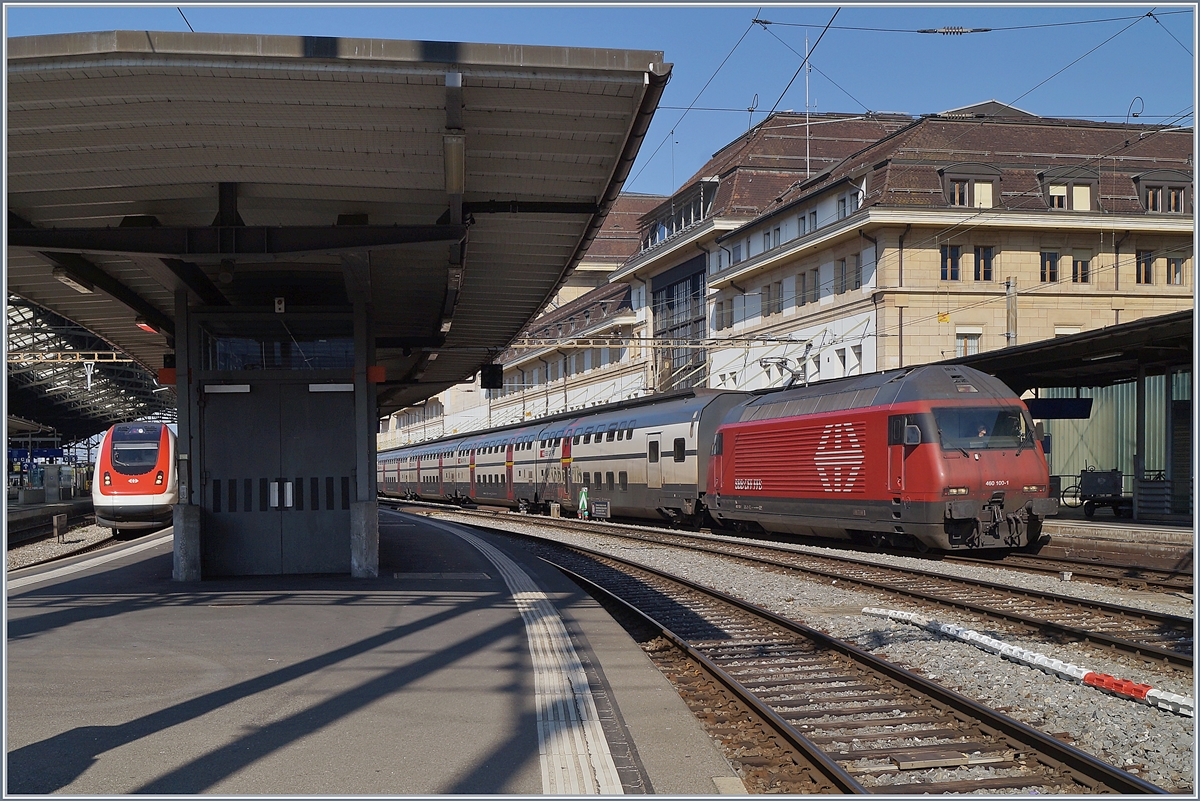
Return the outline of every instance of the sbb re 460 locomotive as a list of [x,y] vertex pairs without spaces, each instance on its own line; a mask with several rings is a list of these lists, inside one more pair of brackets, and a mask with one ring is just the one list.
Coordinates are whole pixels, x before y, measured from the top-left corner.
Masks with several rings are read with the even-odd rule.
[[102,436],[92,484],[92,498],[97,524],[113,528],[116,532],[159,528],[171,522],[173,507],[178,501],[178,479],[175,464],[176,439],[169,427],[161,423],[138,422],[114,425]]
[[801,387],[745,393],[698,389],[628,401],[379,453],[379,487],[384,494],[435,500],[470,501],[540,510],[555,502],[568,513],[579,513],[586,498],[591,515],[666,520],[694,527],[709,519],[720,526],[756,532],[848,538],[880,544],[949,550],[1024,547],[1039,540],[1043,518],[1056,510],[1042,446],[1025,405],[1004,384],[985,374],[966,367],[934,365],[838,379]]
[[964,367],[932,366],[860,376],[762,395],[730,411],[716,432],[706,497],[709,512],[718,522],[788,534],[843,535],[872,542],[942,549],[1019,548],[1038,541],[1043,518],[1057,510],[1057,500],[1049,496],[1048,469],[1040,441],[1026,407],[1005,385],[989,375]]

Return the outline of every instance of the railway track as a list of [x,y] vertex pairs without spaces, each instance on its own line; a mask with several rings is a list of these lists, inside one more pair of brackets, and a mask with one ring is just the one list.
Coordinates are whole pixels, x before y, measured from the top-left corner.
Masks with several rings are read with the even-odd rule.
[[1176,571],[1081,557],[1056,557],[1010,553],[999,559],[993,559],[946,554],[941,560],[948,563],[981,566],[990,566],[1044,575],[1057,575],[1067,571],[1074,577],[1113,585],[1192,593],[1194,588],[1193,576],[1190,572]]
[[[709,724],[736,747],[730,758],[741,766],[744,778],[775,792],[823,792],[911,794],[993,791],[1029,794],[1164,793],[1161,789],[1017,721],[839,640],[717,591],[609,555],[555,543],[556,555],[542,557],[633,610],[684,652],[700,669],[676,666],[673,671],[688,702],[705,710]],[[762,745],[749,731],[762,726],[778,732],[774,748]],[[730,693],[731,700],[720,700],[721,691]],[[751,709],[754,721],[740,713]]]
[[538,518],[539,524],[594,535],[598,534],[705,552],[779,570],[803,572],[806,577],[849,583],[928,604],[965,611],[1059,640],[1082,642],[1138,656],[1159,664],[1191,670],[1193,660],[1193,619],[995,583],[944,575],[909,567],[897,567],[844,556],[825,556],[774,546],[744,543],[655,529],[645,529],[569,519]]

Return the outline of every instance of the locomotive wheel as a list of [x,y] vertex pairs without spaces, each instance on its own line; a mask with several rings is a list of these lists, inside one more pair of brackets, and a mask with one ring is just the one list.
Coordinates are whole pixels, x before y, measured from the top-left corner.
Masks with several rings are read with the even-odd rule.
[[1090,500],[1083,503],[1083,509],[1085,517],[1091,518],[1095,515],[1096,503]]

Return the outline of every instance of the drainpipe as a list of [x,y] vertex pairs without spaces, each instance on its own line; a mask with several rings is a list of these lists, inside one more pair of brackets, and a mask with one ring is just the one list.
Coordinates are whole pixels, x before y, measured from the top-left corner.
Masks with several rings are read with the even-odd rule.
[[[646,332],[650,336],[643,339],[652,341],[654,337],[654,312],[652,302],[652,294],[649,288],[649,281],[633,274],[632,279],[642,282],[644,291],[646,315]],[[657,391],[656,359],[654,348],[642,346],[643,356],[649,365],[649,385],[652,393]]]
[[548,362],[546,362],[544,358],[538,356],[538,360],[544,365],[545,369],[544,373],[546,384],[546,393],[545,414],[549,415],[550,384],[549,375]]
[[911,229],[912,225],[908,224],[904,232],[901,233],[898,240],[898,286],[903,288],[903,271],[904,241],[905,237]]
[[1114,240],[1114,268],[1115,290],[1119,292],[1120,287],[1119,282],[1119,273],[1120,251],[1121,244],[1128,238],[1131,232],[1127,230],[1120,240]]

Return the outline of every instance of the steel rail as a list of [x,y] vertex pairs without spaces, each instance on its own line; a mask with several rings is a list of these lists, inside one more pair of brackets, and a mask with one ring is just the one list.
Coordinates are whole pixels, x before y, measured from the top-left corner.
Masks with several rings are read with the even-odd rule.
[[[746,601],[681,577],[605,553],[578,546],[567,545],[533,535],[516,535],[553,543],[558,547],[596,559],[605,560],[641,571],[726,603],[845,656],[901,684],[915,688],[929,697],[977,720],[1016,741],[1033,747],[1043,755],[1079,774],[1122,794],[1167,794],[1167,791],[986,706],[836,638]],[[935,789],[937,785],[923,785],[926,790]],[[881,787],[880,792],[886,793],[894,788]],[[783,725],[791,728],[791,724],[779,718]],[[729,682],[742,686],[730,676]],[[801,733],[795,735],[808,742]],[[664,628],[655,621],[655,627]]]

